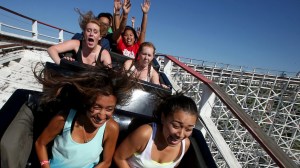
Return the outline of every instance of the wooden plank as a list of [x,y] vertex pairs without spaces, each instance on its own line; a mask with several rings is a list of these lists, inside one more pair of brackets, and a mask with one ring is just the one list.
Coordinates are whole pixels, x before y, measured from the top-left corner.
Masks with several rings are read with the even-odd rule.
[[169,59],[189,73],[191,74],[198,79],[208,86],[219,98],[231,111],[233,114],[249,132],[254,138],[263,148],[277,164],[280,167],[298,168],[298,167],[294,161],[282,150],[272,138],[267,135],[266,134],[260,127],[234,100],[230,97],[216,84],[212,81],[208,79],[203,75],[197,72],[179,61],[172,56],[165,56]]
[[224,159],[229,167],[236,168],[242,168],[242,167],[237,160],[229,147],[216,127],[212,120],[208,117],[204,115],[200,118],[202,122],[201,123],[207,128],[207,132],[212,138],[212,139],[220,152],[224,158]]

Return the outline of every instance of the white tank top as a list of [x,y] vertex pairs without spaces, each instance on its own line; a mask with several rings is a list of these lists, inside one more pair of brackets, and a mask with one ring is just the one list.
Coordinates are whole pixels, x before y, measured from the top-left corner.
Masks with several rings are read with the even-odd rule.
[[[147,73],[147,77],[144,79],[139,79],[145,81],[150,82],[152,74],[153,68],[151,65],[150,69],[150,73]],[[136,69],[135,65],[132,65],[130,69],[129,69],[131,73],[136,73],[137,70]]]
[[182,150],[180,157],[175,161],[167,163],[159,163],[151,159],[151,151],[152,147],[155,137],[157,128],[156,123],[152,123],[152,128],[153,130],[150,138],[145,149],[141,154],[135,153],[128,159],[127,160],[128,163],[131,168],[174,168],[181,160],[184,155],[185,151],[185,140],[182,141],[181,146],[181,152]]

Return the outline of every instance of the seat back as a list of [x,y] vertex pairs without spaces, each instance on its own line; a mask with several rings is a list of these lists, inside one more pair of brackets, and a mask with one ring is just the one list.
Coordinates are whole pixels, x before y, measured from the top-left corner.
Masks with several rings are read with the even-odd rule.
[[[122,106],[117,106],[113,118],[120,124],[120,133],[118,141],[118,144],[132,131],[141,125],[149,123],[153,121],[152,115],[154,108],[156,105],[157,96],[161,95],[163,96],[172,94],[169,89],[165,89],[157,85],[147,82],[139,81],[142,87],[135,89],[128,105]],[[34,116],[33,140],[35,140],[41,132],[47,125],[50,120],[55,114],[56,110],[54,112],[44,111],[38,104],[41,93],[36,91],[18,89],[13,94],[0,111],[0,135],[2,136],[9,125],[18,112],[21,106],[25,103],[31,109]],[[205,140],[199,130],[194,129],[191,139],[191,146],[180,164],[181,167],[188,165],[187,167],[202,167],[207,164],[209,168],[214,166],[215,164],[208,148]],[[47,63],[45,67],[54,69],[66,73],[75,73],[85,67],[87,65],[80,65],[79,67],[77,62],[66,62],[62,61],[60,66],[52,63]],[[39,166],[38,160],[34,149],[33,149],[29,158],[30,165]]]
[[30,90],[18,89],[11,95],[11,96],[3,106],[0,110],[0,138],[1,138],[11,122],[14,118],[23,104],[28,102],[28,100],[33,99],[32,95],[36,95],[40,93],[39,92]]
[[[34,129],[34,131],[38,131],[33,133],[35,136],[34,141],[38,135],[43,129],[54,114],[41,113],[38,108],[37,103],[41,92],[20,89],[16,90],[7,102],[0,111],[1,137],[10,123],[16,115],[23,104],[26,103],[33,113],[36,121],[40,121],[37,123],[35,123],[34,127],[38,127],[40,129]],[[178,167],[216,167],[216,165],[205,140],[202,134],[198,129],[194,129],[191,138],[190,136],[191,145]],[[152,115],[140,113],[131,112],[126,110],[119,109],[117,108],[113,116],[116,122],[118,122],[120,127],[120,132],[117,144],[121,143],[124,138],[130,133],[141,125],[149,123],[153,121]],[[33,148],[28,160],[33,167],[39,165],[39,163],[34,149]],[[115,167],[114,163],[111,167]],[[42,124],[44,125],[38,125],[38,123]]]

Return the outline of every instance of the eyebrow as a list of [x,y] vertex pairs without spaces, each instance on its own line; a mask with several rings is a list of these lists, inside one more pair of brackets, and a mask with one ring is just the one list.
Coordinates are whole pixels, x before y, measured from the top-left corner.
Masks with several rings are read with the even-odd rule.
[[[113,105],[109,105],[103,108],[107,108],[112,107],[114,108],[117,106]],[[103,107],[102,105],[96,103],[92,106],[96,106]]]
[[[171,122],[175,122],[180,124],[181,125],[185,125],[183,123],[179,121],[174,120]],[[191,127],[195,128],[195,125],[188,125],[186,126]]]

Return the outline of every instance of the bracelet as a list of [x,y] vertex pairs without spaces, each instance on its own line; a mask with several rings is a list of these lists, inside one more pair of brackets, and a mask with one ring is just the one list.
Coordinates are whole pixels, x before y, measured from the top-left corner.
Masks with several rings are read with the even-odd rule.
[[113,15],[120,15],[120,13],[116,13]]
[[47,160],[42,161],[40,162],[41,166],[46,165],[44,164],[48,164],[51,163]]

